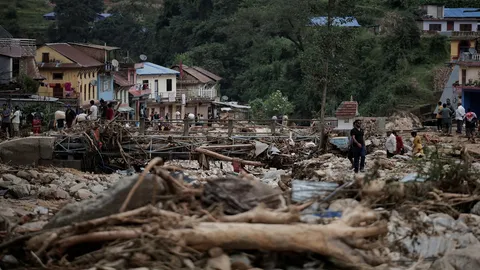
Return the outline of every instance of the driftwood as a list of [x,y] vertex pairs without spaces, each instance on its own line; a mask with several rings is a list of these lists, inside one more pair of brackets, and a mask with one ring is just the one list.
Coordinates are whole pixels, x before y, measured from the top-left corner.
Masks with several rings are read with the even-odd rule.
[[243,160],[241,159],[237,159],[229,157],[209,150],[201,147],[195,149],[196,152],[204,154],[217,159],[220,160],[231,162],[232,162],[235,160],[242,164],[246,165],[257,166],[264,166],[264,164],[260,162]]

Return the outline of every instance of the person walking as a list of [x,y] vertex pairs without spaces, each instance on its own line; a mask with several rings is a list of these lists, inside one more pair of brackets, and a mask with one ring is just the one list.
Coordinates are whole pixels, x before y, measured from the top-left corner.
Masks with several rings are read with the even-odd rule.
[[361,120],[356,120],[354,123],[354,127],[351,131],[350,134],[352,138],[353,149],[354,157],[354,172],[358,174],[359,170],[364,173],[365,161],[365,157],[366,153],[365,148],[364,134],[364,130],[361,128],[362,124]]
[[469,107],[465,116],[465,118],[466,134],[469,142],[470,141],[473,143],[475,143],[475,133],[477,121],[478,120],[477,116],[474,112],[473,113]]
[[11,119],[10,121],[11,111],[7,106],[7,104],[3,104],[2,117],[2,121],[1,128],[2,132],[6,133],[7,138],[10,137],[11,128],[10,127]]
[[451,115],[452,117],[452,112],[450,108],[446,105],[448,104],[443,104],[443,108],[441,112],[442,118],[442,122],[445,134],[451,135],[452,124],[452,120]]
[[458,106],[455,115],[456,125],[457,123],[457,128],[456,133],[458,134],[462,134],[463,122],[464,124],[465,109],[459,101]]
[[112,103],[108,103],[105,115],[106,116],[106,120],[110,121],[114,119],[114,112]]
[[437,130],[438,132],[442,132],[443,128],[442,117],[441,112],[443,109],[442,103],[443,102],[439,101],[437,107],[437,112],[436,116],[437,124]]
[[13,137],[19,136],[20,123],[22,114],[19,108],[19,106],[15,106],[15,111],[13,116],[11,119],[13,131]]
[[394,156],[396,152],[397,148],[396,143],[396,138],[394,134],[392,132],[388,131],[387,134],[387,139],[385,144],[387,152],[387,158],[390,158]]
[[396,139],[396,154],[399,155],[403,155],[405,153],[403,141],[402,137],[399,135],[398,135],[397,131],[395,131],[391,132],[395,135]]
[[71,128],[74,120],[75,120],[76,116],[76,115],[75,111],[72,110],[70,105],[67,105],[67,110],[65,112],[65,116],[66,124],[67,128]]

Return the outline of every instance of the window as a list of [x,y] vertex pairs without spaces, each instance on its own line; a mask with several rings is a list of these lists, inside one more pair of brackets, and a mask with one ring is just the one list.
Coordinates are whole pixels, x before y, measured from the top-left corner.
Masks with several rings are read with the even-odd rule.
[[460,31],[472,31],[472,24],[460,24]]
[[154,83],[154,91],[155,97],[158,97],[159,93],[158,94],[159,90],[158,88],[159,88],[158,80],[155,80]]
[[63,73],[54,73],[52,74],[53,80],[63,80]]
[[452,21],[448,21],[447,24],[447,31],[453,31],[454,29],[454,22]]
[[144,80],[142,81],[143,87],[142,89],[144,90],[149,89],[149,81],[148,80]]
[[47,63],[49,62],[49,54],[48,52],[46,53],[42,53],[42,62]]
[[441,31],[442,29],[442,25],[440,24],[429,24],[429,31]]
[[466,69],[462,69],[462,79],[461,84],[464,85],[465,85],[467,81],[466,79],[467,75],[467,71]]
[[167,79],[166,82],[166,90],[168,91],[172,91],[172,79]]

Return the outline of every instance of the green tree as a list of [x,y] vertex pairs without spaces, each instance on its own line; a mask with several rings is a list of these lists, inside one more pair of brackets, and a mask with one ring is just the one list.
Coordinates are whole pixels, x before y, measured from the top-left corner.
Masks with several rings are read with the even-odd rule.
[[264,101],[265,113],[267,117],[272,117],[272,116],[281,114],[282,115],[287,115],[291,114],[294,110],[294,105],[289,101],[287,97],[282,94],[279,90],[277,90],[268,96],[268,98]]
[[74,0],[55,0],[56,5],[54,9],[56,16],[56,24],[54,29],[55,31],[50,30],[50,39],[53,41],[86,42],[91,38],[90,30],[97,17],[97,14],[103,12],[104,8],[104,0],[84,0],[80,1]]

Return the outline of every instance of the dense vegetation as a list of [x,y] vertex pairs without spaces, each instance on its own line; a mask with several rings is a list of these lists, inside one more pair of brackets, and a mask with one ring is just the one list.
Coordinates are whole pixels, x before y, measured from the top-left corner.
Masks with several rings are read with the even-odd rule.
[[[294,117],[313,117],[320,112],[323,89],[327,90],[326,107],[327,114],[332,114],[339,103],[352,97],[360,103],[360,110],[363,115],[384,115],[396,109],[434,103],[433,76],[436,69],[443,66],[449,55],[446,38],[439,36],[423,37],[415,22],[419,4],[427,2],[423,0],[259,0],[132,0],[112,1],[106,8],[101,0],[56,0],[55,10],[59,15],[59,20],[48,29],[48,41],[104,42],[128,50],[130,57],[138,61],[138,54],[147,54],[149,61],[168,66],[182,60],[184,64],[202,66],[222,76],[222,93],[231,99],[250,103],[267,115],[292,111]],[[332,17],[355,16],[363,28],[311,26],[309,18],[328,15]],[[445,1],[447,6],[456,7],[478,6],[477,1]],[[94,22],[95,14],[106,9],[114,15],[104,21]],[[285,102],[285,96],[292,105],[279,106],[274,102]],[[9,31],[9,27],[4,16],[3,23]]]

